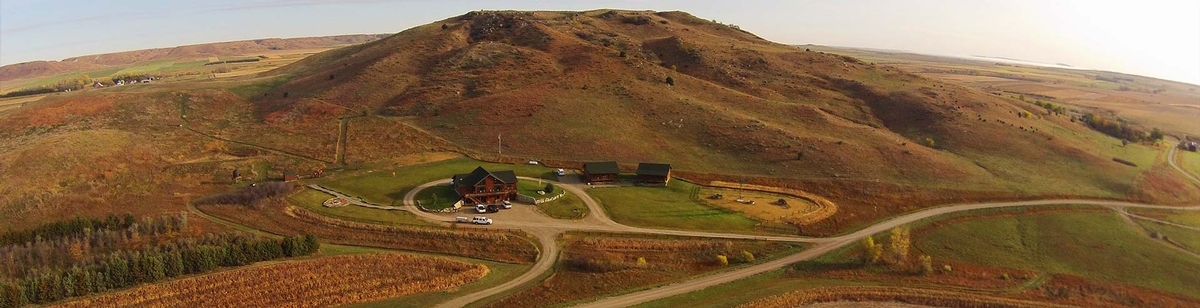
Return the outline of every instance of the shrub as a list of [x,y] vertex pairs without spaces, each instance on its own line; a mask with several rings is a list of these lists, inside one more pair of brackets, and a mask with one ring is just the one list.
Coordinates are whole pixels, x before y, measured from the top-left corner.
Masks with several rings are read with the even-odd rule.
[[728,259],[725,255],[717,255],[717,260],[718,264],[722,266],[726,266],[729,264]]
[[544,191],[546,194],[550,194],[554,191],[554,187],[551,183],[547,183],[545,187],[544,186]]
[[665,81],[668,85],[673,86],[675,85],[675,82],[673,78],[669,76],[667,77],[666,77]]
[[645,267],[647,266],[647,262],[645,258],[643,257],[638,257],[637,262],[637,266],[640,267]]
[[756,261],[755,257],[752,252],[746,251],[742,251],[742,257],[743,261],[747,263],[752,263]]
[[925,275],[933,274],[933,268],[932,263],[931,256],[927,255],[921,255],[919,257],[921,273]]
[[863,247],[865,251],[864,260],[864,264],[874,264],[878,262],[882,254],[882,246],[875,243],[872,236],[868,236],[867,238],[863,239]]

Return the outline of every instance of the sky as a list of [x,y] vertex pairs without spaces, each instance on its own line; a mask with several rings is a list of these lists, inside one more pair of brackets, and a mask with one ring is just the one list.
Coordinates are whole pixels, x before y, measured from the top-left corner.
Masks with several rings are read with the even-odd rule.
[[676,0],[632,1],[532,1],[308,0],[106,1],[0,0],[0,64],[62,59],[82,55],[235,40],[355,34],[393,33],[474,10],[585,10],[603,8],[686,11],[698,17],[737,25],[773,42],[887,49],[942,55],[1000,57],[1121,72],[1200,84],[1200,0],[1147,0],[1132,2],[1105,0],[1027,0],[981,1],[930,0],[894,1],[856,0],[833,1]]

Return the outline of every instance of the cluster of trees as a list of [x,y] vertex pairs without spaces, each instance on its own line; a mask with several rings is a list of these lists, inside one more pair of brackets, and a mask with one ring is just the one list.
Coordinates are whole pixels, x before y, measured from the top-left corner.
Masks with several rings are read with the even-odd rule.
[[126,229],[135,224],[136,220],[132,215],[127,213],[123,216],[118,216],[114,214],[110,214],[105,218],[79,217],[69,220],[55,222],[44,224],[29,230],[11,232],[0,235],[0,244],[5,245],[19,244],[33,241],[38,238],[52,238],[65,237],[84,234],[86,230],[98,231],[101,230],[121,230]]
[[[131,248],[140,245],[153,245],[174,237],[187,225],[183,216],[163,216],[158,218],[146,217],[139,223],[134,223],[131,215],[122,220],[111,214],[108,219],[77,218],[73,220],[48,224],[32,230],[10,233],[3,236],[5,240],[4,245],[0,247],[0,263],[0,277],[24,277],[31,269],[46,268],[63,268],[75,265],[87,265],[97,263],[93,256]],[[29,239],[22,244],[21,239]]]
[[1154,142],[1161,141],[1164,137],[1164,133],[1156,127],[1148,134],[1144,131],[1120,119],[1113,120],[1099,115],[1088,113],[1079,119],[1093,129],[1108,135],[1125,140],[1135,142]]
[[[313,235],[304,235],[279,239],[264,238],[245,233],[208,234],[202,237],[180,237],[177,232],[184,225],[182,219],[152,218],[142,220],[143,224],[135,223],[129,215],[124,220],[111,215],[109,219],[94,219],[82,218],[44,225],[32,230],[3,235],[8,240],[24,238],[32,234],[34,241],[0,247],[5,270],[0,277],[0,307],[17,307],[28,304],[43,304],[71,297],[89,295],[184,275],[209,272],[222,267],[240,266],[260,261],[311,254],[319,249],[320,244]],[[155,236],[167,232],[168,236]]]
[[[911,235],[910,230],[906,227],[896,227],[890,231],[887,245],[876,243],[873,237],[869,236],[862,241],[862,246],[864,250],[863,264],[867,265],[872,265],[882,263],[897,268],[911,268],[911,263],[909,259],[909,253],[911,246]],[[927,255],[919,255],[917,263],[919,272],[926,274],[933,272],[932,265],[932,258]]]
[[93,79],[87,75],[80,75],[82,76],[69,77],[50,85],[26,88],[6,93],[0,96],[0,98],[4,98],[34,95],[58,92],[69,90],[78,90],[91,85],[95,82]]
[[1035,105],[1042,107],[1047,110],[1047,112],[1057,115],[1061,115],[1066,114],[1067,110],[1063,106],[1056,105],[1051,102],[1044,102],[1040,100],[1035,101]]

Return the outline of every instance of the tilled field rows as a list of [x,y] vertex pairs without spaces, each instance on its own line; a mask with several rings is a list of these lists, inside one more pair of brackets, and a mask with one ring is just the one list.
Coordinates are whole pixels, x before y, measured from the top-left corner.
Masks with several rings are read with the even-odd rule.
[[371,301],[418,293],[451,289],[476,280],[486,275],[489,270],[486,266],[441,258],[395,254],[342,256],[235,270],[150,285],[61,304],[56,307],[326,307]]

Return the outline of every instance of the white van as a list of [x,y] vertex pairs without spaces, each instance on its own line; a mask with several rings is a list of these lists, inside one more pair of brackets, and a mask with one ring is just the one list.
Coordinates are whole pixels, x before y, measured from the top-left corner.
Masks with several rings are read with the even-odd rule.
[[492,224],[492,219],[485,217],[479,216],[475,216],[472,222],[475,224],[484,225],[488,225]]
[[502,202],[502,207],[505,209],[510,209],[512,208],[512,204],[510,201],[506,200],[505,200],[503,201]]

